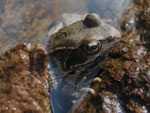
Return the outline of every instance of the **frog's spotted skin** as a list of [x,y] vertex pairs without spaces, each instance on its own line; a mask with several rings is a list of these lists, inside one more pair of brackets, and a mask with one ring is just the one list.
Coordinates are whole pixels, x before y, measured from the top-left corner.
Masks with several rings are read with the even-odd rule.
[[[88,91],[89,90],[90,92],[94,92],[92,89],[88,88],[91,82],[93,77],[98,73],[100,67],[98,66],[102,65],[105,60],[106,59],[109,52],[119,40],[121,36],[119,31],[113,27],[103,22],[98,16],[92,15],[82,16],[78,15],[81,19],[75,17],[78,21],[72,24],[61,29],[56,27],[52,29],[49,33],[50,35],[53,31],[54,34],[50,36],[49,46],[48,49],[50,58],[50,62],[51,78],[53,82],[53,84],[51,90],[51,96],[53,112],[56,113],[66,113],[75,108],[82,100]],[[60,29],[57,33],[55,29]],[[62,28],[62,26],[64,22],[60,23]],[[86,19],[81,18],[83,17]],[[85,89],[87,90],[82,90]]]

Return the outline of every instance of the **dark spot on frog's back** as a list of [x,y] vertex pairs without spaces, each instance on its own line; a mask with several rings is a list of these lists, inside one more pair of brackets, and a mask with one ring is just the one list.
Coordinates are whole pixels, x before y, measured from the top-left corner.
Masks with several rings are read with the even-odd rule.
[[83,24],[90,28],[94,27],[98,27],[100,24],[101,23],[99,18],[98,18],[93,15],[89,14],[89,16],[88,14],[84,20],[83,19]]

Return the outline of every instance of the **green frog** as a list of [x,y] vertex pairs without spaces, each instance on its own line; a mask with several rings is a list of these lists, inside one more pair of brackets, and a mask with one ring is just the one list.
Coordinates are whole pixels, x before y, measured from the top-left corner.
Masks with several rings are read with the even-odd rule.
[[[81,102],[84,98],[88,91],[92,91],[89,87],[91,82],[96,74],[98,74],[100,67],[104,62],[106,60],[110,50],[114,47],[116,43],[120,40],[121,36],[120,32],[114,27],[103,22],[97,14],[80,15],[76,14],[65,14],[63,21],[51,29],[49,33],[50,37],[48,49],[49,54],[50,58],[50,75],[52,80],[51,97],[51,102],[52,108],[54,113],[61,113],[74,112],[74,110]],[[68,16],[75,19],[68,20],[67,22],[65,21]]]

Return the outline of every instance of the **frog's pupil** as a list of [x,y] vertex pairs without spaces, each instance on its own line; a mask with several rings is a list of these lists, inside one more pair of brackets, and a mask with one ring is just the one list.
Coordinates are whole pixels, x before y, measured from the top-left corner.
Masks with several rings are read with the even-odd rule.
[[97,45],[92,46],[90,48],[91,50],[95,50],[97,47]]
[[94,41],[92,42],[87,44],[86,49],[87,53],[88,52],[96,51],[99,45],[99,42],[98,41]]

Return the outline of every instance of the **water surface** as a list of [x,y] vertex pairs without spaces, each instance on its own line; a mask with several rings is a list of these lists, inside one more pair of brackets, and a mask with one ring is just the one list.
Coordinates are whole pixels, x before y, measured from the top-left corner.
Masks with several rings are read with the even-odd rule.
[[81,0],[41,0],[10,0],[1,0],[0,3],[0,49],[0,53],[5,52],[3,51],[14,46],[20,43],[38,43],[47,38],[47,34],[48,30],[53,24],[55,21],[59,19],[60,15],[67,12],[68,13],[78,13],[82,14],[89,13],[98,13],[101,17],[101,18],[117,27],[120,22],[120,20],[122,17],[123,11],[127,8],[131,1],[129,0]]

